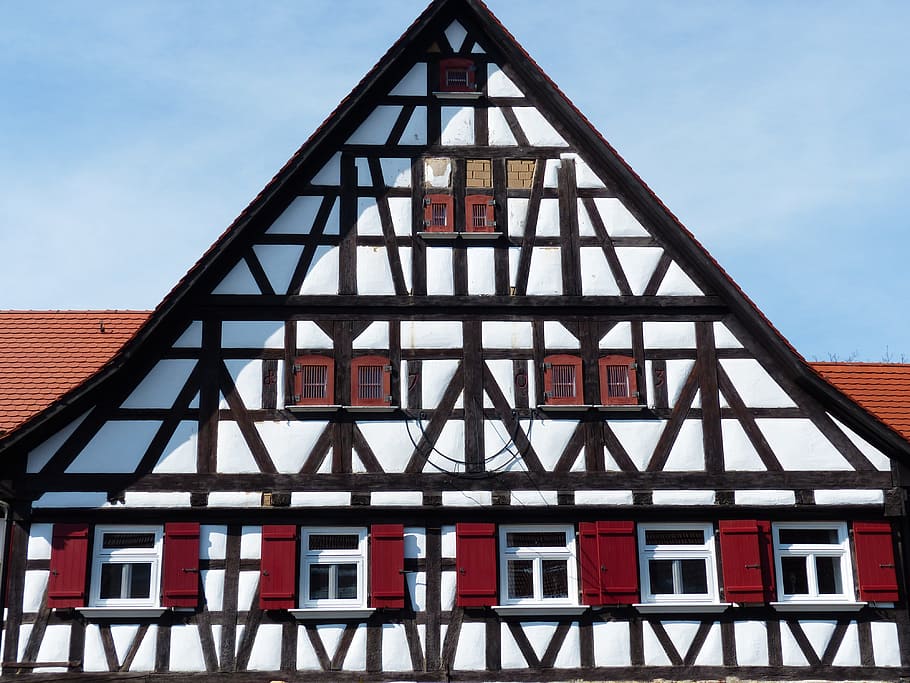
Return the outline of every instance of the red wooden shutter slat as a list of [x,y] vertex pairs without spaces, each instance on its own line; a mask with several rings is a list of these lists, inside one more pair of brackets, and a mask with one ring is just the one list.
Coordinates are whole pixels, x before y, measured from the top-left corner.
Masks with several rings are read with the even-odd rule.
[[896,602],[899,598],[897,576],[891,526],[889,522],[862,522],[858,521],[853,523],[856,564],[860,600],[875,602]]
[[622,604],[633,604],[639,602],[639,594],[635,524],[630,521],[602,521],[596,523],[598,540],[598,551],[600,562],[602,599],[601,604],[609,605]]
[[297,527],[293,525],[264,525],[262,529],[261,546],[260,609],[291,609],[296,607],[297,565]]
[[55,524],[53,528],[47,603],[48,607],[56,608],[83,607],[86,603],[86,575],[88,555],[89,531],[89,524]]
[[582,603],[589,605],[602,605],[601,568],[597,530],[597,525],[593,522],[580,522],[579,527],[579,547],[582,594]]
[[166,607],[196,607],[199,599],[199,556],[200,524],[191,522],[165,523],[162,578],[163,584],[161,604]]
[[496,528],[494,524],[486,523],[458,523],[456,527],[456,606],[492,606],[497,604],[497,593]]
[[371,525],[371,551],[370,558],[371,580],[371,607],[400,609],[404,607],[404,526],[399,524]]
[[731,602],[744,603],[761,603],[773,600],[773,557],[769,555],[770,543],[770,523],[766,521],[746,520],[721,520],[719,524],[721,559],[726,599]]

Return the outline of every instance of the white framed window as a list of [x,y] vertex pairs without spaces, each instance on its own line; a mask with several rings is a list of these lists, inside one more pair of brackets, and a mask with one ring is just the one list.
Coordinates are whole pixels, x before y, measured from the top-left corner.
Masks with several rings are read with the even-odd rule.
[[714,532],[713,525],[706,523],[648,523],[638,525],[638,542],[642,597],[642,603],[679,603],[719,603],[716,575]]
[[576,548],[574,527],[570,525],[510,525],[499,527],[500,567],[500,593],[502,605],[542,604],[578,605]]
[[854,592],[849,550],[849,540],[846,522],[791,522],[772,524],[778,595],[779,602],[844,601],[854,601]]
[[91,578],[90,607],[157,607],[159,603],[162,549],[163,545],[163,528],[154,526],[97,526],[95,530]]
[[333,528],[303,528],[301,534],[301,559],[302,567],[300,583],[301,607],[308,608],[358,608],[365,607],[367,602],[365,573],[367,552],[367,528]]

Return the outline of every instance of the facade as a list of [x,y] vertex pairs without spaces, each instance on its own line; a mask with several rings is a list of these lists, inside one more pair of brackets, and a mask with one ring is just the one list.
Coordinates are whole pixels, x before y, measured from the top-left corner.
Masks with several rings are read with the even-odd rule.
[[532,681],[682,679],[766,679],[897,680],[910,675],[905,502],[910,443],[810,368],[478,0],[435,0],[160,305],[111,359],[0,438],[8,540],[2,674],[41,680],[116,680],[150,672],[165,680]]

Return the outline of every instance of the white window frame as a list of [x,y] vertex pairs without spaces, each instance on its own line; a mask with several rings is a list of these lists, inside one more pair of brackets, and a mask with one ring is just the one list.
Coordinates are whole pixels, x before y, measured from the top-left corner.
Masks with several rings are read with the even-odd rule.
[[[773,542],[778,601],[782,603],[854,602],[855,598],[848,529],[846,522],[781,522],[772,524]],[[807,557],[806,565],[809,593],[789,595],[784,593],[784,585],[781,557]],[[838,557],[840,562],[842,594],[819,594],[814,557]],[[780,529],[821,529],[838,531],[838,544],[781,544],[779,536]]]
[[[159,526],[111,526],[95,526],[93,549],[89,606],[94,607],[158,607],[160,603],[161,575],[163,548],[163,528]],[[148,598],[128,598],[104,599],[100,598],[102,565],[108,563],[130,563],[133,562],[151,562],[150,589]],[[154,534],[155,540],[153,548],[127,548],[103,549],[103,538],[106,533],[142,534],[149,533]]]
[[[720,604],[717,579],[714,528],[711,523],[699,523],[642,523],[637,525],[641,596],[643,604]],[[649,567],[649,560],[680,560],[703,560],[706,565],[707,594],[652,594]],[[705,543],[697,545],[646,545],[646,531],[677,531],[689,529],[703,530]]]
[[[573,525],[506,525],[499,527],[499,545],[500,605],[562,605],[571,606],[578,605],[577,559],[575,530]],[[533,560],[533,598],[509,599],[508,594],[508,560]],[[566,560],[567,568],[567,598],[543,598],[542,593],[542,567],[541,560]],[[507,534],[516,532],[544,533],[561,532],[565,535],[565,545],[561,547],[511,547],[507,545]]]
[[[333,608],[365,608],[367,604],[367,589],[366,576],[368,544],[367,528],[363,527],[303,527],[301,531],[300,562],[301,566],[300,579],[300,607],[306,609]],[[309,567],[318,564],[357,564],[357,599],[308,599],[309,591]],[[342,535],[358,535],[358,545],[356,550],[309,550],[309,536],[321,534]]]

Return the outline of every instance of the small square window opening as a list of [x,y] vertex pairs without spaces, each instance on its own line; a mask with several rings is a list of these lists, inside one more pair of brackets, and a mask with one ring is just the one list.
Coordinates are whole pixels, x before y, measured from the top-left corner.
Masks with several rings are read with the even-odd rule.
[[776,567],[778,578],[778,599],[782,602],[792,602],[822,600],[853,600],[852,570],[849,565],[849,554],[846,522],[826,523],[782,523],[773,525],[773,538]]
[[324,529],[302,529],[301,607],[362,607],[366,606],[365,568],[367,532],[365,528],[347,528],[337,529],[328,528]]
[[710,524],[643,524],[638,527],[642,599],[642,603],[684,603],[695,602],[710,603],[719,601],[714,568],[714,533]]
[[577,584],[574,528],[568,526],[505,526],[500,528],[500,587],[501,605],[527,604],[577,604]]
[[96,527],[95,534],[90,599],[91,606],[106,607],[122,606],[137,607],[158,606],[163,532],[160,527]]

